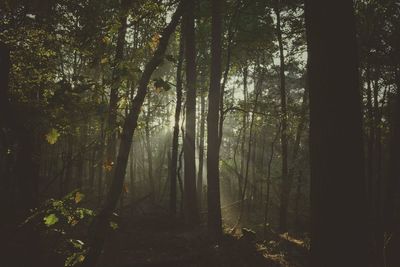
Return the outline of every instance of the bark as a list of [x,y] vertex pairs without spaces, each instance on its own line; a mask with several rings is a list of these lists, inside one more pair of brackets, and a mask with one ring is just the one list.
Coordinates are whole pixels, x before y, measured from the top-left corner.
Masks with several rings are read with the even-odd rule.
[[[232,48],[233,42],[234,28],[233,30],[234,23],[239,21],[238,18],[238,13],[239,15],[241,1],[237,0],[235,6],[235,10],[229,22],[228,29],[227,43],[228,43],[226,51],[227,51],[226,56],[226,63],[220,90],[221,95],[220,97],[220,101],[219,106],[220,104],[219,131],[219,148],[221,147],[223,135],[224,110],[224,102],[225,88],[228,78],[228,76],[231,64]],[[237,27],[237,22],[235,25],[235,31]]]
[[283,44],[282,35],[281,14],[280,5],[278,0],[278,5],[275,9],[276,21],[276,33],[279,47],[280,69],[279,73],[280,77],[280,95],[281,117],[281,135],[282,165],[281,182],[280,195],[279,218],[279,228],[281,232],[287,232],[287,217],[288,201],[288,197],[286,193],[289,187],[288,174],[288,147],[287,124],[288,117],[287,110],[287,96],[285,78],[285,60]]
[[400,182],[399,178],[400,172],[400,100],[400,69],[397,65],[397,73],[395,74],[397,91],[394,96],[394,101],[391,113],[390,138],[389,163],[388,174],[386,183],[385,194],[384,226],[386,232],[390,237],[385,248],[386,266],[391,267],[398,266],[400,263],[398,252],[400,248],[400,230],[399,226],[400,218],[399,214],[400,204],[400,196],[399,189]]
[[104,165],[103,159],[104,153],[105,135],[104,122],[105,120],[103,115],[101,118],[99,140],[100,138],[99,144],[99,148],[97,160],[98,167],[97,171],[98,181],[97,188],[98,186],[98,203],[100,204],[102,199],[103,193],[103,181]]
[[375,131],[374,122],[373,124],[374,119],[372,103],[372,93],[370,72],[370,67],[367,62],[366,70],[367,96],[367,101],[366,105],[367,111],[367,121],[369,129],[368,133],[367,146],[367,168],[366,172],[368,184],[368,201],[370,201],[369,206],[372,210],[373,188],[373,159],[374,151]]
[[247,188],[249,177],[249,167],[252,153],[253,137],[254,124],[255,112],[257,109],[258,102],[258,98],[261,92],[262,78],[260,78],[256,86],[255,98],[252,112],[250,121],[249,134],[248,142],[247,147],[247,151],[245,169],[244,182],[243,189],[241,197],[241,202],[238,220],[237,225],[240,225],[243,216],[244,208],[244,202],[246,198]]
[[[136,185],[135,186],[136,180],[136,176],[137,162],[137,158],[133,156],[132,152],[130,156],[130,169],[129,173],[130,181],[130,191],[131,199],[132,203],[135,197],[135,193]],[[134,150],[134,146],[132,146],[132,150]]]
[[306,0],[305,5],[305,11],[309,60],[310,120],[311,195],[311,214],[312,218],[311,237],[311,267],[332,267],[341,266],[346,267],[367,266],[368,221],[366,207],[366,183],[364,165],[361,103],[355,23],[353,3],[349,1]]
[[266,197],[264,211],[264,230],[263,228],[264,239],[266,238],[267,232],[267,226],[269,225],[268,220],[269,222],[269,209],[270,201],[271,181],[271,174],[272,162],[274,157],[275,149],[275,145],[277,141],[280,134],[280,126],[279,126],[277,131],[275,137],[271,143],[271,153],[268,161],[267,168],[267,179]]
[[294,227],[295,231],[299,232],[301,230],[300,211],[300,202],[302,194],[302,171],[300,171],[297,177],[297,182],[295,198],[295,203],[294,212],[295,216],[294,223]]
[[185,42],[185,55],[186,63],[185,67],[186,71],[186,83],[187,87],[186,96],[186,109],[185,134],[183,143],[184,153],[184,212],[185,222],[189,225],[193,225],[198,223],[199,218],[196,193],[196,177],[195,154],[196,121],[196,55],[195,40],[194,17],[195,0],[188,0],[188,5],[186,6],[183,26]]
[[221,96],[220,88],[221,72],[221,55],[222,43],[221,39],[222,31],[222,0],[213,0],[211,8],[212,17],[211,32],[212,37],[211,44],[211,63],[210,84],[208,100],[207,133],[207,180],[208,188],[207,193],[208,199],[208,230],[211,237],[218,240],[221,236],[222,232],[221,207],[220,200],[219,158],[219,140],[218,136],[219,104],[219,100]]
[[148,169],[147,168],[148,174],[148,180],[150,187],[150,198],[151,202],[155,202],[156,196],[155,183],[153,175],[153,156],[151,144],[150,122],[151,102],[151,97],[148,97],[148,101],[147,110],[145,121],[145,141],[147,157]]
[[290,198],[292,189],[293,181],[295,173],[299,166],[299,161],[301,157],[299,157],[300,145],[304,129],[305,129],[305,125],[308,106],[308,89],[306,84],[302,99],[302,103],[299,122],[297,126],[295,138],[293,146],[293,150],[291,156],[291,162],[287,177],[286,183],[281,192],[281,206],[282,210],[281,211],[283,216],[287,218]]
[[[242,128],[241,135],[242,133],[241,144],[241,149],[240,147],[241,152],[240,173],[240,177],[243,179],[240,181],[239,188],[242,188],[241,189],[239,193],[239,199],[243,198],[242,197],[243,187],[243,182],[245,162],[245,142],[246,138],[247,120],[247,112],[243,112],[242,124]],[[243,85],[244,105],[244,110],[247,110],[248,93],[247,88],[248,68],[246,65],[243,70]]]
[[171,164],[170,169],[170,213],[172,216],[176,216],[177,192],[176,188],[177,186],[177,168],[179,140],[179,124],[182,105],[182,68],[184,52],[184,45],[182,35],[181,35],[179,51],[179,57],[177,66],[176,89],[176,100],[174,124],[172,142]]
[[[119,20],[120,26],[118,30],[115,58],[114,58],[112,74],[108,116],[107,121],[107,137],[106,158],[107,164],[114,165],[117,152],[116,150],[117,144],[117,123],[119,95],[119,90],[121,83],[119,64],[122,62],[124,54],[125,41],[127,26],[127,17],[128,15],[126,11],[128,7],[128,0],[122,0],[121,5]],[[106,178],[106,182],[107,188],[111,182],[113,171],[107,173]]]
[[98,149],[98,145],[96,143],[95,146],[92,150],[90,154],[89,167],[88,165],[89,190],[90,192],[94,193],[94,189],[95,173],[96,167],[95,169],[96,163],[96,157]]
[[87,125],[85,120],[83,123],[84,124],[79,126],[79,141],[78,141],[80,148],[78,153],[77,161],[76,184],[76,188],[81,189],[82,189],[83,185],[84,185],[85,171],[85,166],[86,150],[85,146],[87,137]]
[[[11,66],[10,56],[10,52],[7,46],[0,42],[0,131],[2,138],[0,141],[0,146],[3,151],[1,151],[2,155],[7,155],[7,150],[10,145],[10,141],[6,132],[6,128],[10,128],[10,116],[5,115],[10,114],[9,95],[9,77]],[[1,164],[5,167],[0,170],[1,182],[1,201],[0,205],[7,214],[13,210],[12,205],[11,199],[13,199],[11,192],[12,192],[11,186],[12,182],[11,175],[11,169],[9,165],[11,164],[11,155],[4,157],[4,164],[2,161]],[[3,160],[1,157],[0,160]]]
[[123,126],[119,151],[115,168],[114,177],[104,205],[94,220],[90,228],[88,244],[90,248],[83,264],[86,267],[92,267],[96,266],[97,262],[104,244],[106,234],[109,229],[108,224],[122,191],[129,154],[131,147],[133,135],[136,129],[139,115],[147,92],[147,87],[153,72],[161,63],[168,45],[169,39],[178,24],[183,11],[183,6],[185,2],[181,2],[172,17],[170,22],[162,31],[158,46],[153,56],[146,65],[139,81],[137,93],[127,116],[125,119]]
[[203,196],[202,197],[203,188],[203,181],[204,153],[205,121],[205,94],[206,93],[202,92],[200,98],[200,114],[201,118],[200,119],[199,148],[199,162],[197,182],[197,189],[198,205],[200,211],[201,209],[202,202]]

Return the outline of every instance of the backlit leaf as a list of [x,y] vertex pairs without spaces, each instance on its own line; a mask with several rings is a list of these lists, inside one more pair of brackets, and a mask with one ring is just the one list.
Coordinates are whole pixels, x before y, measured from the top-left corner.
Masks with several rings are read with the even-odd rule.
[[56,143],[60,135],[61,134],[57,131],[58,130],[53,128],[48,132],[50,133],[47,133],[45,137],[48,143],[52,145]]
[[59,219],[58,218],[55,214],[50,214],[45,217],[44,216],[44,221],[45,225],[49,227],[53,225],[58,222]]
[[118,224],[115,222],[111,221],[110,223],[110,227],[114,230],[116,230],[118,228]]
[[83,198],[84,196],[85,195],[79,192],[76,192],[75,197],[74,199],[76,204],[78,204]]

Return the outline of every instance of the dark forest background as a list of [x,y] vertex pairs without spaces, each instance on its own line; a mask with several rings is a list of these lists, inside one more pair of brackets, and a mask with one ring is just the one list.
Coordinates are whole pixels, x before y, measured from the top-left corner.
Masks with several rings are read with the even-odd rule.
[[400,267],[400,3],[394,0],[358,0],[354,1],[292,0],[83,0],[2,0],[0,4],[0,153],[1,266],[235,266]]

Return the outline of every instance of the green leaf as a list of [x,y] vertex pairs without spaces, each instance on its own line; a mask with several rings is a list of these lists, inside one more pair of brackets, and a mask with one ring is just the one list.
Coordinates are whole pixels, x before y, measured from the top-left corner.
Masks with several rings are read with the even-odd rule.
[[118,229],[118,224],[115,222],[111,221],[110,223],[110,227],[114,230]]
[[71,239],[69,240],[70,242],[74,247],[78,249],[82,249],[84,244],[81,240],[75,239]]
[[53,128],[48,132],[50,133],[47,133],[45,137],[48,143],[52,145],[56,143],[60,135],[61,134],[57,131],[58,130]]
[[76,204],[78,204],[83,198],[84,196],[85,195],[79,192],[76,192],[75,197],[74,199]]
[[83,262],[85,258],[86,251],[84,251],[82,252],[74,253],[69,256],[66,260],[64,266],[74,266],[78,264],[79,263]]
[[49,227],[53,225],[59,221],[58,217],[54,214],[50,214],[48,215],[43,219],[46,226]]

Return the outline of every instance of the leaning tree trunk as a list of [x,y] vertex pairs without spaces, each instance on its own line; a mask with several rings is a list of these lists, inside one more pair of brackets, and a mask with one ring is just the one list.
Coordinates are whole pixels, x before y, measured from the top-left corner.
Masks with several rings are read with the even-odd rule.
[[214,0],[212,3],[212,26],[211,57],[211,70],[209,94],[208,98],[209,100],[208,105],[209,109],[207,119],[207,180],[208,188],[207,192],[208,200],[208,228],[210,236],[216,239],[219,239],[222,233],[221,209],[220,202],[219,162],[219,142],[218,133],[219,105],[220,91],[221,69],[221,51],[222,43],[221,39],[222,25],[222,0]]
[[128,114],[125,119],[123,126],[120,145],[114,175],[107,198],[103,207],[95,218],[90,228],[88,245],[89,249],[88,254],[82,266],[89,267],[95,267],[104,244],[106,234],[109,228],[109,221],[116,206],[122,191],[125,174],[130,150],[134,133],[136,129],[139,115],[147,92],[147,87],[152,74],[161,63],[168,45],[170,36],[174,32],[177,25],[183,12],[185,2],[183,0],[179,5],[167,26],[162,31],[158,46],[152,58],[146,65],[138,84],[138,90]]
[[305,9],[309,62],[310,120],[311,195],[311,213],[312,217],[311,234],[311,266],[316,267],[362,267],[367,266],[367,249],[368,237],[366,202],[366,181],[364,171],[364,165],[361,103],[354,10],[352,1],[306,0]]

